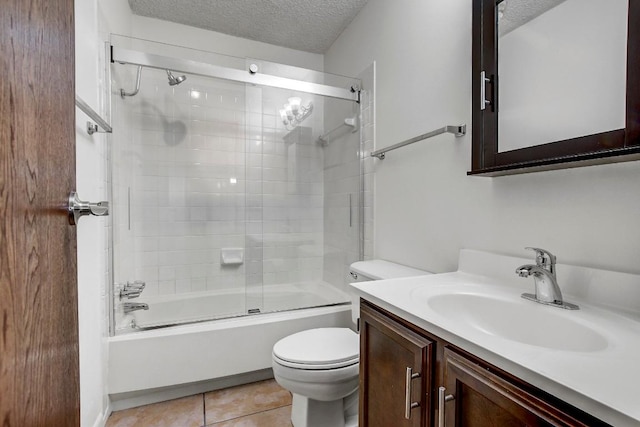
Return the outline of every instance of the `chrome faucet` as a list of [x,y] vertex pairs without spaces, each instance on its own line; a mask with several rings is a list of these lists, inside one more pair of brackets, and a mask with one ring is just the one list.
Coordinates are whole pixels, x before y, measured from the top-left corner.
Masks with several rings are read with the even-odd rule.
[[528,247],[524,249],[535,251],[536,257],[536,265],[528,264],[520,266],[516,270],[516,274],[523,278],[533,276],[535,285],[535,294],[523,293],[522,297],[529,300],[548,305],[574,310],[579,308],[577,305],[566,302],[563,299],[561,291],[558,285],[555,271],[556,257],[548,251],[538,248]]
[[135,311],[140,310],[148,310],[149,308],[148,304],[144,303],[132,303],[126,302],[124,303],[123,304],[123,309],[125,314]]
[[119,293],[120,301],[124,298],[130,299],[139,297],[142,292],[146,286],[145,282],[137,280],[133,282],[128,282],[121,286]]

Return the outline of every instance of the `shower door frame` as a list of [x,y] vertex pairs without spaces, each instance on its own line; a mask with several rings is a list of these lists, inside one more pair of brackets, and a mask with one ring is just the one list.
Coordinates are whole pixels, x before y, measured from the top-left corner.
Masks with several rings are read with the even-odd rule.
[[360,102],[360,88],[353,86],[349,88],[344,88],[321,84],[308,82],[246,70],[242,70],[219,66],[202,62],[147,53],[118,47],[111,45],[111,62],[115,63],[132,65],[158,69],[168,69],[173,71],[205,77],[210,77],[262,86],[266,86],[297,91],[356,102]]

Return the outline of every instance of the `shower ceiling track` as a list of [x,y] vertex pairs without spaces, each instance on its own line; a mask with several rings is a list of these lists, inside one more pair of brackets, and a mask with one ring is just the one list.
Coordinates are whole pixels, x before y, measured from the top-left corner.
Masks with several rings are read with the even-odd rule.
[[207,77],[212,77],[244,83],[287,89],[357,102],[359,101],[359,91],[352,88],[343,88],[297,80],[257,72],[253,73],[248,70],[242,70],[224,67],[201,62],[153,54],[111,46],[111,62],[141,66],[164,70],[168,69],[178,72]]

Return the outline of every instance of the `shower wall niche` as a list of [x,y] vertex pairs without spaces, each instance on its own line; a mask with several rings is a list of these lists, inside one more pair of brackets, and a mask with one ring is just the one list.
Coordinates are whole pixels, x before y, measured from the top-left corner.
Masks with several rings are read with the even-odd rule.
[[[249,84],[192,74],[186,68],[172,73],[187,78],[179,84],[170,86],[166,70],[143,66],[139,91],[135,96],[121,96],[120,88],[131,93],[136,84],[137,66],[115,63],[111,65],[114,132],[112,154],[114,317],[112,324],[114,332],[128,332],[136,329],[235,316],[349,302],[345,289],[347,265],[361,255],[359,128],[336,134],[328,145],[318,138],[347,117],[359,117],[358,103],[293,90]],[[208,53],[205,57],[237,71],[256,63],[262,72],[289,79],[347,87],[360,85],[358,80],[258,60],[225,57]],[[312,106],[313,112],[295,128],[285,125],[279,112],[291,97],[300,97],[303,106]],[[140,297],[130,300],[118,297],[121,287],[137,280],[147,284]],[[203,57],[195,52],[172,46],[165,49],[146,41],[156,51],[179,53],[184,57]],[[149,308],[126,312],[125,303],[147,303]],[[340,229],[344,231],[337,240],[334,230]],[[328,149],[342,154],[327,156]],[[345,144],[342,150],[335,151],[338,144]]]

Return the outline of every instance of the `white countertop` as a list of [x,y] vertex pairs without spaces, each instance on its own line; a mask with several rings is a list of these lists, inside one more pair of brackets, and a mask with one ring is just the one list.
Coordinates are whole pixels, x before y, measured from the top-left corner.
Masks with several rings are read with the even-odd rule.
[[[520,297],[522,292],[534,292],[533,279],[517,278],[515,268],[531,260],[496,255],[483,252],[462,250],[459,272],[351,284],[354,292],[359,296],[405,319],[451,343],[614,426],[640,426],[640,323],[635,306],[640,286],[640,276],[579,267],[558,265],[558,281],[562,291],[571,290],[575,292],[565,294],[565,300],[580,305],[580,310],[572,311],[526,301]],[[604,337],[602,344],[589,351],[558,349],[529,344],[495,334],[469,321],[462,306],[459,313],[452,309],[451,313],[433,309],[428,302],[430,297],[453,293],[472,295],[496,295],[515,304],[531,304],[544,315],[569,317],[571,323],[586,325],[598,335]],[[505,315],[504,322],[514,321],[516,311]],[[598,297],[597,305],[586,296]],[[486,274],[489,268],[495,268],[495,274]],[[603,296],[599,291],[602,287],[608,291]],[[524,325],[533,328],[541,325]]]

